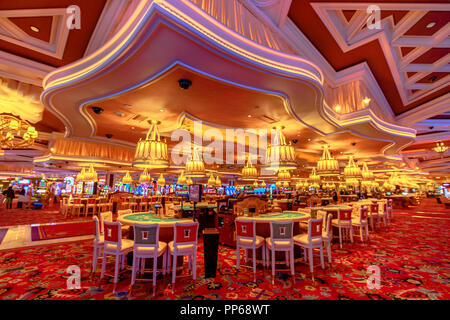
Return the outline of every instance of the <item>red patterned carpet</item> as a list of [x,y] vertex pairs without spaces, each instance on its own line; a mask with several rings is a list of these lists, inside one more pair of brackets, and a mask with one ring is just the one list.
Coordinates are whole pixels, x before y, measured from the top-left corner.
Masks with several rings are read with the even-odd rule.
[[[100,265],[94,282],[89,279],[92,255],[92,241],[84,241],[3,251],[0,257],[0,299],[193,299],[440,299],[450,299],[450,263],[449,246],[450,220],[448,215],[418,217],[408,213],[399,213],[388,230],[372,233],[370,245],[363,247],[359,242],[348,244],[341,251],[337,243],[333,247],[333,267],[324,269],[316,268],[314,282],[307,265],[297,261],[295,279],[291,278],[286,269],[276,272],[275,286],[272,286],[270,269],[258,269],[256,283],[250,269],[243,267],[238,273],[235,268],[235,251],[226,247],[220,247],[218,273],[216,279],[203,279],[203,248],[200,247],[198,257],[198,279],[193,282],[184,267],[182,275],[178,276],[174,294],[171,293],[169,277],[158,279],[156,297],[152,296],[152,283],[137,283],[130,294],[131,273],[127,271],[121,274],[115,294],[111,276],[106,276],[104,280],[98,281]],[[69,275],[65,269],[71,265],[78,265],[81,269],[81,290],[66,290],[66,282]],[[369,265],[379,266],[381,270],[381,289],[368,290],[366,283],[367,275],[366,270]],[[112,260],[107,271],[112,274]],[[315,265],[319,263],[316,255]]]

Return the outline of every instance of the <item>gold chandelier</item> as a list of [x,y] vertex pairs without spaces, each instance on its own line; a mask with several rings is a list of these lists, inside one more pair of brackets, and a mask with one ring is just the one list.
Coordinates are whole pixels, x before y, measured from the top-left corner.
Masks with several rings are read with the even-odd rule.
[[276,185],[277,188],[280,188],[282,185],[281,181],[277,181],[275,185]]
[[318,161],[317,166],[317,170],[320,175],[333,175],[339,173],[339,165],[338,161],[331,156],[328,145],[325,145],[323,153],[321,159]]
[[446,152],[448,148],[442,141],[438,141],[436,144],[436,146],[432,149],[435,151],[441,154],[442,155]]
[[221,187],[222,185],[222,183],[218,175],[217,175],[215,184],[216,184],[217,187]]
[[92,163],[91,165],[90,163],[89,169],[86,171],[85,172],[83,181],[88,182],[97,182],[98,180],[97,172],[95,170]]
[[286,181],[283,183],[283,187],[286,188],[290,187],[289,186],[289,182],[287,181]]
[[148,168],[167,168],[169,165],[169,158],[168,154],[167,143],[161,140],[159,132],[157,125],[160,123],[154,120],[148,123],[152,124],[148,132],[145,140],[140,139],[137,145],[133,165],[137,167]]
[[133,182],[133,180],[129,173],[129,171],[127,171],[125,176],[122,179],[122,184],[132,184]]
[[179,185],[186,185],[186,177],[184,175],[184,170],[182,170],[179,177],[178,176],[177,183]]
[[188,177],[187,179],[186,177],[186,185],[191,186],[189,185],[193,185],[193,180],[192,179]]
[[151,177],[147,170],[147,169],[146,167],[141,175],[140,174],[139,181],[141,183],[150,183],[151,181]]
[[85,173],[86,173],[84,166],[79,173],[77,175],[75,179],[75,183],[76,182],[84,181],[85,177]]
[[266,183],[263,181],[260,186],[264,188],[266,187]]
[[273,144],[269,145],[267,151],[267,155],[268,167],[277,168],[280,170],[291,170],[296,168],[295,156],[295,152],[294,148],[291,143],[287,144],[284,136],[282,130],[285,127],[274,127],[277,132]]
[[364,180],[372,180],[374,177],[373,172],[369,170],[366,162],[363,163],[363,168],[361,173]]
[[210,177],[207,183],[209,186],[215,186],[216,184],[216,180],[213,175],[212,172],[210,176]]
[[355,187],[359,185],[359,180],[355,178],[347,178],[345,181],[345,182],[347,186],[351,186]]
[[257,169],[254,167],[250,160],[250,157],[249,157],[245,166],[242,170],[242,173],[241,180],[253,180],[257,179],[258,175]]
[[157,180],[157,185],[162,186],[164,186],[166,184],[165,179],[162,173],[161,173],[158,179]]
[[355,178],[360,177],[361,177],[361,170],[358,165],[357,166],[353,159],[353,156],[350,156],[348,164],[344,169],[344,176],[348,178],[355,177]]
[[36,131],[35,127],[31,126],[28,122],[15,117],[10,115],[0,115],[0,147],[3,148],[15,149],[20,148],[25,148],[30,146],[34,144],[35,140],[38,136],[38,132]]
[[188,177],[204,177],[205,175],[205,168],[203,160],[200,157],[199,153],[197,152],[195,144],[192,144],[192,150],[191,154],[190,159],[186,164],[185,169],[185,175]]
[[280,170],[282,171],[279,171],[277,176],[279,180],[286,181],[290,180],[291,179],[291,175],[290,175],[289,171],[285,170]]
[[258,182],[255,180],[253,184],[253,187],[258,188],[259,186]]
[[320,181],[320,177],[316,172],[316,168],[313,168],[311,174],[310,173],[309,178],[310,182],[315,183],[319,183]]

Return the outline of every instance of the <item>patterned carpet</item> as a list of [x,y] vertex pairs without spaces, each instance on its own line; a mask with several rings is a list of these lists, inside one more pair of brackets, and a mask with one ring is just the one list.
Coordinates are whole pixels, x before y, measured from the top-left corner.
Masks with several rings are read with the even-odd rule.
[[[345,243],[343,249],[339,249],[338,243],[333,245],[333,266],[323,270],[317,266],[313,279],[306,264],[301,261],[297,261],[295,279],[290,276],[287,270],[281,270],[276,273],[275,285],[271,285],[271,270],[258,268],[256,283],[250,268],[244,267],[237,273],[235,266],[236,257],[234,250],[224,246],[220,246],[218,272],[216,279],[203,279],[203,249],[201,244],[198,255],[198,279],[193,282],[188,274],[187,268],[183,268],[183,274],[178,276],[174,292],[172,294],[168,276],[158,278],[156,296],[153,298],[151,282],[138,282],[130,293],[131,272],[127,270],[121,274],[115,292],[111,276],[106,276],[104,280],[98,280],[100,265],[94,280],[89,279],[92,255],[92,241],[84,241],[3,251],[0,257],[0,299],[167,299],[383,299],[450,299],[450,267],[449,240],[450,220],[447,214],[422,216],[399,212],[388,231],[381,231],[371,234],[371,243],[364,248],[357,237],[354,244]],[[81,289],[68,290],[66,285],[68,276],[65,269],[71,265],[78,265],[81,269]],[[381,270],[381,289],[368,290],[366,282],[368,277],[366,270],[369,265],[379,266]],[[113,273],[113,260],[109,260],[107,273]],[[315,255],[315,265],[319,264],[318,255]]]
[[83,217],[66,218],[59,212],[59,208],[55,205],[56,206],[47,210],[35,210],[13,209],[7,210],[3,208],[0,209],[0,227],[5,226],[27,225],[36,224],[42,224],[56,222],[79,221],[93,221],[91,216],[86,217],[82,216]]

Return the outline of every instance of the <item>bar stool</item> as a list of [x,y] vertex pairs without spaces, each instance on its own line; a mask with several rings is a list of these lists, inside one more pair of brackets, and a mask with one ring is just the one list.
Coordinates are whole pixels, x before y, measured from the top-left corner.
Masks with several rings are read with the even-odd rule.
[[178,256],[189,256],[189,269],[192,270],[192,277],[194,281],[196,278],[196,264],[198,232],[199,224],[200,223],[196,222],[191,223],[175,223],[174,228],[174,241],[169,242],[168,246],[169,248],[169,253],[167,266],[169,271],[171,267],[171,263],[170,254],[173,258],[172,283],[172,292],[174,291],[176,275],[177,259]]
[[153,296],[155,295],[157,260],[163,254],[163,262],[162,271],[164,276],[166,273],[167,249],[167,243],[159,241],[159,232],[160,224],[154,224],[146,225],[136,224],[134,227],[134,236],[133,259],[133,264],[131,285],[134,285],[136,278],[136,274],[139,269],[139,265],[141,264],[141,268],[140,273],[143,274],[145,263],[145,259],[149,258],[153,259],[153,276],[152,280],[153,284]]
[[[272,262],[272,284],[274,284],[275,272],[275,251],[284,251],[286,256],[286,263],[289,268],[290,265],[291,273],[294,277],[295,273],[294,268],[294,254],[293,231],[293,220],[285,222],[271,221],[270,224],[271,236],[268,238],[266,238],[266,256],[268,260]],[[271,251],[271,256],[269,255],[269,251]]]
[[337,227],[339,228],[339,232],[340,248],[342,248],[342,237],[343,239],[342,230],[344,230],[344,236],[346,232],[349,232],[350,234],[351,243],[353,243],[353,236],[352,217],[352,213],[353,209],[339,209],[338,212],[338,219],[333,219],[332,222],[332,226]]
[[256,235],[256,221],[241,221],[238,219],[235,220],[236,226],[236,253],[237,259],[236,266],[239,271],[240,265],[240,250],[242,247],[245,251],[245,262],[247,262],[247,250],[252,249],[253,270],[254,276],[254,281],[256,281],[256,249],[261,248],[263,261],[263,266],[266,266],[265,250],[266,251],[264,238]]
[[115,256],[115,266],[114,283],[116,284],[118,280],[119,266],[120,261],[121,263],[121,269],[124,269],[125,261],[126,254],[132,251],[134,243],[132,240],[126,239],[122,239],[122,230],[120,222],[105,222],[103,223],[104,227],[104,240],[103,259],[102,266],[101,279],[103,279],[105,274],[106,266],[106,256],[109,254]]
[[309,252],[309,258],[310,272],[313,273],[314,271],[313,256],[313,249],[319,249],[320,251],[321,266],[323,270],[325,268],[324,264],[323,245],[323,240],[322,236],[323,232],[323,217],[317,219],[309,219],[308,224],[308,233],[306,234],[297,235],[293,237],[294,245],[300,246],[304,248],[304,257],[307,262],[306,248]]

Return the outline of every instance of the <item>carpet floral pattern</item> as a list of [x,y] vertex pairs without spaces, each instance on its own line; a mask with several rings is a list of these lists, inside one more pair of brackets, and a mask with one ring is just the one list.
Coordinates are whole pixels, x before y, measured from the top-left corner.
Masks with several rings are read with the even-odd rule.
[[[201,243],[198,254],[198,278],[194,282],[189,275],[186,266],[177,278],[173,294],[169,276],[158,276],[156,295],[153,295],[151,282],[139,282],[130,290],[131,271],[122,272],[114,293],[113,276],[105,276],[104,280],[99,279],[101,259],[95,276],[92,280],[89,275],[92,257],[92,241],[84,241],[3,251],[0,255],[0,299],[32,299],[36,300],[55,299],[231,299],[416,299],[450,299],[450,267],[449,242],[450,218],[420,218],[407,215],[397,215],[387,231],[381,228],[375,233],[371,233],[371,242],[364,247],[355,236],[355,244],[345,243],[343,249],[339,249],[339,244],[333,244],[333,263],[331,268],[326,262],[326,269],[322,270],[316,253],[314,280],[311,276],[308,265],[299,260],[296,264],[295,278],[291,277],[284,265],[278,265],[285,270],[277,270],[274,286],[272,282],[270,269],[258,268],[256,282],[253,281],[251,263],[237,271],[235,265],[236,259],[235,250],[224,246],[220,246],[217,277],[213,279],[204,279],[203,250]],[[65,271],[69,265],[78,265],[81,269],[81,289],[67,289],[67,281],[69,274]],[[366,270],[371,265],[379,266],[381,271],[381,289],[368,289],[367,282],[368,274]],[[108,259],[107,273],[113,274],[113,260]]]

